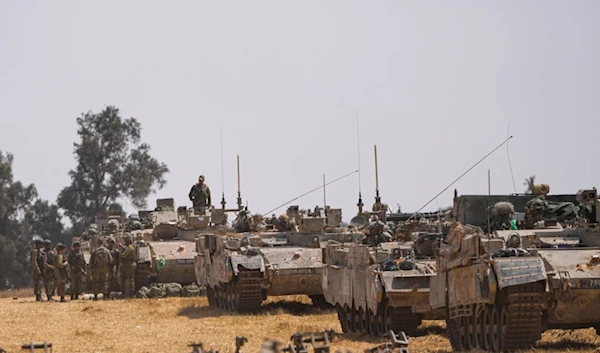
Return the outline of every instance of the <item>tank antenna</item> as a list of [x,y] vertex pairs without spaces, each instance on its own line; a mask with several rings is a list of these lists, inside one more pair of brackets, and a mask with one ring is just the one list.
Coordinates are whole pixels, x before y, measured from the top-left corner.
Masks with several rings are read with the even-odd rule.
[[364,205],[362,200],[361,185],[360,161],[360,141],[359,126],[359,122],[358,111],[356,111],[356,119],[357,141],[357,146],[358,174],[358,189],[359,187],[358,202],[357,204],[358,208],[358,214],[362,214]]
[[237,202],[238,210],[242,210],[242,205],[240,177],[240,159],[238,154],[237,156]]
[[[516,187],[513,170],[511,161],[510,156],[509,148],[509,144],[508,143],[506,144],[507,152],[508,162],[511,175],[512,179],[513,188],[514,190],[514,194],[518,193],[517,192]],[[508,126],[507,137],[510,136],[510,122],[509,120]]]
[[323,190],[324,208],[325,212],[328,212],[326,211],[327,209],[326,192],[326,183],[325,174],[323,174]]
[[222,198],[221,202],[222,208],[224,211],[226,208],[226,203],[224,195],[224,171],[223,152],[223,133],[222,124],[221,127],[220,132],[221,142],[221,168],[221,172],[222,192]]
[[300,198],[327,186],[332,184],[349,176],[353,174],[358,172],[358,170],[355,170],[351,172],[335,179],[320,186],[302,194],[302,195],[296,197],[267,212],[262,213],[264,214],[269,214],[286,205]]
[[500,144],[482,158],[462,174],[435,196],[424,205],[409,218],[406,222],[410,221],[416,215],[443,193],[449,188],[463,177],[488,157],[505,144],[514,137],[511,135]]

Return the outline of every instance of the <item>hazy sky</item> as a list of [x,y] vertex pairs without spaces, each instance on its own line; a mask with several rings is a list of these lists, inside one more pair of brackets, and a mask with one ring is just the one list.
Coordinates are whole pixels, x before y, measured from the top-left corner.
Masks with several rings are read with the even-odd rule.
[[[142,139],[152,146],[153,155],[170,167],[167,186],[149,200],[152,206],[156,197],[174,197],[178,205],[188,204],[187,193],[199,174],[204,174],[218,205],[221,191],[220,127],[224,138],[224,184],[228,206],[234,206],[236,188],[235,155],[241,155],[242,195],[253,212],[262,213],[321,184],[323,172],[330,180],[357,169],[356,111],[360,119],[360,149],[363,199],[370,209],[375,194],[373,144],[378,145],[380,185],[383,200],[406,211],[417,209],[507,137],[508,123],[514,137],[509,144],[517,191],[522,192],[525,177],[535,174],[539,182],[550,183],[552,193],[571,193],[581,188],[600,186],[597,152],[600,98],[600,1],[412,1],[242,1],[238,2],[162,1],[4,1],[0,3],[0,149],[15,154],[15,178],[36,184],[42,197],[54,201],[60,189],[69,184],[68,171],[75,166],[72,152],[76,134],[76,117],[88,110],[98,112],[106,105],[116,105],[125,117],[135,117],[142,123]],[[487,193],[487,168],[491,169],[493,193],[513,193],[506,148],[502,148],[454,186],[462,193]],[[359,180],[356,174],[328,187],[327,200],[333,207],[343,207],[345,218],[355,215]],[[324,202],[321,191],[295,202],[306,208]],[[450,206],[453,187],[427,208]]]

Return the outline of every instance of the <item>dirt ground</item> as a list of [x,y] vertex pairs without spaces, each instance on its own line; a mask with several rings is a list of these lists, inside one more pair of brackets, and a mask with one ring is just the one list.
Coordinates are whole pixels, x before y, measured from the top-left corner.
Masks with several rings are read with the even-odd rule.
[[[177,298],[141,300],[81,301],[62,303],[35,302],[33,297],[26,297],[15,300],[11,297],[0,299],[0,346],[9,352],[19,352],[21,345],[31,341],[38,342],[48,341],[53,343],[53,352],[137,352],[192,352],[188,344],[194,342],[203,342],[205,347],[214,346],[220,353],[235,352],[235,336],[245,335],[249,342],[244,348],[244,352],[258,352],[265,338],[277,339],[287,344],[292,333],[333,329],[337,332],[342,332],[334,310],[321,310],[311,307],[309,299],[301,296],[280,298],[266,302],[258,315],[239,315],[216,309],[209,308],[206,298]],[[600,341],[593,329],[569,331],[548,331],[532,352],[600,352]],[[451,348],[445,334],[444,323],[440,321],[427,321],[422,325],[420,336],[409,339],[411,352],[450,352]],[[334,339],[332,351],[349,349],[356,353],[385,341],[357,335],[349,335]]]

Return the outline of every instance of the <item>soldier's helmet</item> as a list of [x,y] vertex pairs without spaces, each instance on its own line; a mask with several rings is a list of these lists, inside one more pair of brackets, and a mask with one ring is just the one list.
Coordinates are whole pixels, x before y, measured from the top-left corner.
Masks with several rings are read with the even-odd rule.
[[108,223],[108,227],[112,229],[117,229],[119,226],[119,221],[115,219],[110,219]]
[[43,245],[44,243],[44,241],[40,238],[36,238],[34,241],[35,245]]
[[109,238],[108,236],[107,243],[112,243],[114,244],[116,242],[114,237],[112,236],[110,236]]
[[125,234],[124,239],[125,241],[130,243],[133,242],[133,238],[131,234]]
[[61,243],[58,243],[57,245],[57,249],[65,249],[66,247],[66,245]]
[[204,181],[205,179],[204,175],[200,175],[198,178],[199,181]]
[[44,242],[45,245],[52,245],[52,241],[49,239],[45,239]]
[[77,241],[73,243],[73,247],[80,247],[81,245],[79,241]]

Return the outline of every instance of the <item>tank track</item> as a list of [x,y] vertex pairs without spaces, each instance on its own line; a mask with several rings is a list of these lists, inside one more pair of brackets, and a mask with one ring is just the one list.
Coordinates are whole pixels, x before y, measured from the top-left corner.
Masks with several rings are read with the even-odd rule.
[[404,331],[408,336],[416,336],[418,328],[422,322],[422,316],[417,314],[412,313],[412,309],[409,307],[393,307],[395,308],[390,308],[391,312],[391,317],[388,318],[388,331],[392,330],[396,332]]
[[151,263],[148,262],[144,263],[137,263],[136,269],[134,274],[135,290],[138,291],[141,287],[148,286],[150,283],[150,264]]
[[262,291],[263,273],[259,271],[241,271],[238,276],[233,282],[227,283],[223,283],[211,289],[207,289],[207,294],[210,306],[243,313],[248,312],[254,312],[258,310],[262,304],[263,298]]
[[422,316],[412,313],[411,307],[392,307],[388,305],[388,301],[384,300],[379,306],[375,314],[369,310],[359,309],[355,307],[349,308],[336,305],[337,316],[344,333],[362,333],[374,336],[385,336],[391,329],[395,332],[404,332],[408,335],[416,335],[422,320]]
[[543,330],[542,323],[542,315],[544,299],[544,286],[541,282],[508,287],[500,296],[498,303],[494,305],[471,305],[460,308],[464,314],[451,320],[448,312],[447,326],[450,342],[454,351],[468,351],[474,349],[479,349],[490,352],[510,351],[530,348],[540,339]]
[[504,306],[506,323],[502,337],[502,349],[516,349],[527,348],[534,345],[536,341],[541,338],[542,328],[542,315],[544,295],[544,289],[540,283],[534,283],[509,287],[507,293],[507,302]]

